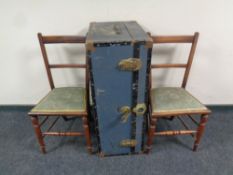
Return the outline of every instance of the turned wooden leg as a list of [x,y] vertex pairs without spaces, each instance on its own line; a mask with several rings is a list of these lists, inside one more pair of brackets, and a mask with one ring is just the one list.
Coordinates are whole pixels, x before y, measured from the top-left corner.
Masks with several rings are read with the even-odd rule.
[[87,116],[83,116],[82,118],[83,122],[83,126],[86,140],[87,148],[88,152],[91,153],[92,153],[92,148],[91,139],[89,127],[87,120]]
[[150,123],[149,126],[148,135],[146,148],[145,152],[148,153],[150,152],[152,143],[153,141],[154,131],[155,133],[157,119],[156,118],[152,118]]
[[198,126],[195,140],[193,148],[193,151],[196,151],[200,142],[202,136],[204,132],[205,126],[208,119],[208,115],[202,115],[200,121],[199,126]]
[[39,143],[41,152],[44,154],[46,153],[45,146],[42,133],[40,127],[38,119],[38,116],[31,116],[31,118],[34,129],[37,139]]

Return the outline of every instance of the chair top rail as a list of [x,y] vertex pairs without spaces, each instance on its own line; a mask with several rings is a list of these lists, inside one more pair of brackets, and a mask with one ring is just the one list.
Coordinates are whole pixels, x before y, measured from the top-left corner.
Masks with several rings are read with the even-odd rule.
[[42,36],[42,34],[40,33],[38,33],[38,36],[41,37],[44,44],[49,44],[64,43],[85,43],[86,37],[84,36],[68,35],[56,35]]
[[153,41],[153,43],[159,43],[157,44],[162,43],[160,44],[165,43],[192,43],[194,40],[194,36],[192,35],[188,35],[172,36],[161,36],[157,35],[159,36],[151,36],[151,37]]
[[187,66],[187,64],[151,64],[151,68],[186,68]]

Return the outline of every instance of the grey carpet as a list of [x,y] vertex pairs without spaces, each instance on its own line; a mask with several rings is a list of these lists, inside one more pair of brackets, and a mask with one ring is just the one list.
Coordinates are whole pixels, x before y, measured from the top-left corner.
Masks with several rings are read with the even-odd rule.
[[[198,151],[194,153],[191,149],[193,142],[192,138],[189,136],[165,137],[155,138],[154,141],[152,153],[148,155],[142,155],[120,156],[101,158],[95,155],[88,155],[85,149],[84,139],[72,137],[61,138],[55,137],[50,137],[46,138],[46,142],[48,153],[43,156],[39,151],[39,149],[30,120],[27,116],[28,109],[18,110],[18,108],[12,109],[5,109],[0,108],[0,175],[43,175],[47,174],[52,175],[68,174],[93,175],[123,175],[130,174],[134,175],[141,174],[175,175],[173,174],[186,175],[213,175],[233,175],[233,108],[215,108],[208,122],[205,133]],[[159,125],[159,129],[170,128],[176,126],[176,121],[162,121]],[[79,121],[70,121],[63,124],[63,128],[69,128],[73,129],[80,128]],[[60,119],[59,124],[64,123]]]

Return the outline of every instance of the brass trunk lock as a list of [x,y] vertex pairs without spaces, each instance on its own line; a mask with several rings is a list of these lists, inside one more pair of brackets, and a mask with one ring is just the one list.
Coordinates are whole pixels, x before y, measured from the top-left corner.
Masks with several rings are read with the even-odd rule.
[[143,103],[139,104],[138,104],[132,109],[128,106],[123,106],[118,109],[118,110],[121,114],[121,119],[122,123],[126,123],[129,117],[132,112],[136,114],[136,116],[140,116],[144,115],[147,109],[146,105]]
[[131,110],[129,106],[123,106],[119,108],[118,111],[122,114],[121,119],[122,123],[126,123],[128,119],[131,112]]
[[145,104],[143,103],[139,104],[137,104],[136,107],[134,107],[132,111],[137,115],[135,116],[140,116],[144,115],[145,111],[146,113],[147,108]]
[[136,71],[140,70],[141,66],[142,68],[142,63],[140,59],[138,58],[127,58],[129,59],[125,59],[121,60],[118,64],[118,68],[121,70],[126,71]]
[[137,141],[133,139],[124,139],[126,140],[122,140],[120,143],[120,146],[125,147],[135,147],[137,145]]

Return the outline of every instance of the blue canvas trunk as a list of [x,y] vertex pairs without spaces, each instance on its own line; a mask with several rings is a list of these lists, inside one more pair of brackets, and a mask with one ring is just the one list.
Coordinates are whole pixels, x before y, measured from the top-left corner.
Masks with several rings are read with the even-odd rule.
[[141,152],[143,148],[144,123],[147,110],[147,106],[148,98],[147,94],[148,78],[148,74],[151,58],[151,54],[152,42],[150,38],[138,24],[134,21],[127,22],[111,22],[91,23],[88,33],[86,41],[87,54],[90,67],[91,93],[93,104],[93,111],[98,135],[99,149],[101,155],[113,155],[137,153]]

